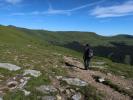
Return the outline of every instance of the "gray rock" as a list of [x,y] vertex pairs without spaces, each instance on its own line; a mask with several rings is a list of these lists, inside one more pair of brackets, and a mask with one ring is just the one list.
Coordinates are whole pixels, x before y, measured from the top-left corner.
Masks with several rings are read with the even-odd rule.
[[44,96],[43,95],[42,100],[57,100],[55,96]]
[[112,74],[111,73],[107,73],[108,76],[112,76]]
[[31,95],[30,94],[31,92],[24,89],[22,91],[24,92],[25,96]]
[[121,76],[121,78],[125,79],[125,76]]
[[71,85],[80,86],[84,86],[88,85],[88,83],[77,78],[63,78],[62,80],[66,82],[67,82],[67,84]]
[[101,83],[102,83],[106,80],[104,78],[100,78],[97,80]]
[[[57,100],[62,100],[62,97],[60,95],[56,95]],[[64,99],[63,98],[63,100],[64,100]]]
[[19,76],[16,76],[8,80],[7,79],[7,84],[6,84],[10,90],[17,89],[23,90],[24,87],[27,83],[30,78],[31,77],[22,77],[18,75]]
[[78,93],[72,96],[72,100],[81,100],[82,96],[80,93]]
[[25,70],[23,75],[27,75],[30,74],[31,76],[38,77],[42,74],[41,73],[40,71],[32,70]]
[[62,93],[66,90],[64,88],[60,88],[59,86],[58,90]]
[[16,88],[18,84],[18,82],[16,81],[11,81],[7,83],[7,86],[10,88],[8,89],[12,89],[11,90]]
[[20,79],[20,83],[23,83],[25,80],[24,79]]
[[97,62],[93,62],[93,63],[99,65],[103,65],[107,63],[105,62],[101,62],[103,61],[99,62],[101,61]]
[[37,90],[45,94],[54,93],[58,92],[57,91],[57,89],[50,85],[43,85],[41,86],[36,88],[36,90]]
[[66,89],[65,92],[69,97],[71,94],[70,90],[68,89]]
[[24,86],[29,82],[27,81],[31,78],[29,77],[22,77],[24,78],[20,79],[20,83],[17,88],[21,89],[20,90],[24,88]]
[[75,90],[74,89],[70,89],[71,93],[75,93]]
[[128,90],[130,90],[130,87],[126,87],[125,89]]
[[0,96],[0,100],[3,100],[2,96],[1,98]]
[[59,80],[63,78],[63,76],[56,76],[56,80],[57,79]]
[[8,70],[12,71],[16,71],[21,69],[21,67],[8,63],[0,63],[0,68],[8,69]]

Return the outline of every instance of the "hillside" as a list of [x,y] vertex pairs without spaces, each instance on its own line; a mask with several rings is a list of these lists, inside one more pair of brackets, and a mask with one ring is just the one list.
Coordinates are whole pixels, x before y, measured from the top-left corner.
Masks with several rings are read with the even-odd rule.
[[[124,36],[110,37],[106,37],[100,36],[94,33],[70,32],[53,32],[41,30],[33,30],[15,27],[13,26],[0,26],[0,99],[5,100],[78,100],[113,100],[130,100],[133,96],[133,83],[132,85],[133,79],[133,67],[125,64],[115,63],[108,59],[107,58],[95,56],[92,60],[91,69],[87,71],[82,68],[84,68],[82,58],[82,53],[76,51],[71,49],[79,47],[83,47],[83,44],[90,41],[95,49],[99,45],[108,47],[108,43],[112,48],[113,46],[110,42],[112,37],[113,39],[118,38],[122,38],[116,41],[121,42],[125,42],[128,46],[132,46],[132,39],[128,39],[128,38]],[[88,40],[92,39],[93,41]]]
[[[88,43],[93,46],[94,51],[96,56],[100,56],[108,58],[112,60],[113,61],[120,63],[133,64],[133,52],[132,54],[133,48],[133,36],[127,35],[120,35],[109,37],[102,36],[95,34],[97,33],[91,32],[55,32],[43,30],[33,30],[22,28],[17,27],[13,26],[1,26],[1,32],[3,28],[3,32],[6,38],[6,36],[6,34],[11,32],[16,33],[18,32],[20,34],[17,34],[18,38],[10,34],[11,38],[12,37],[14,38],[14,42],[16,39],[20,39],[18,40],[21,41],[20,37],[23,37],[29,41],[33,41],[29,39],[32,37],[34,37],[34,39],[36,39],[43,43],[44,42],[46,42],[55,45],[67,48],[78,51],[78,52],[82,52],[83,50],[83,45],[87,43]],[[9,42],[10,40],[10,39],[4,38],[7,39]]]

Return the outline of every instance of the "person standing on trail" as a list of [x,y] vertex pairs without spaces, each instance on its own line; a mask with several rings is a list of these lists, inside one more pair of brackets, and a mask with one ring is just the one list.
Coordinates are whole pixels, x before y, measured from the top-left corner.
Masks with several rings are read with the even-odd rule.
[[93,51],[90,46],[89,44],[86,44],[84,51],[83,59],[84,61],[85,70],[88,70],[90,63],[90,61],[93,56]]

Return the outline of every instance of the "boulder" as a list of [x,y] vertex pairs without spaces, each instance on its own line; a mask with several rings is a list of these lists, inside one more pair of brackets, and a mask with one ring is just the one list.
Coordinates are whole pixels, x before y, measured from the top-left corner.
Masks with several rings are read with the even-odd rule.
[[106,80],[104,78],[100,78],[99,77],[98,82],[102,83]]
[[57,100],[62,100],[62,97],[59,95],[56,96]]
[[56,79],[61,80],[63,77],[64,76],[56,76]]
[[25,96],[31,95],[30,94],[31,92],[24,89],[21,91],[23,91]]
[[37,86],[36,90],[41,92],[45,94],[56,93],[57,91],[57,89],[50,85],[42,85],[38,87]]
[[75,90],[74,89],[70,89],[70,90],[71,93],[75,93]]
[[43,96],[41,100],[57,100],[55,96]]
[[68,82],[66,83],[70,85],[81,86],[87,86],[88,84],[88,83],[77,78],[62,78],[63,81]]
[[68,89],[66,89],[65,92],[67,96],[70,96],[71,94],[70,90]]
[[17,87],[18,83],[17,81],[11,81],[7,83],[7,85],[9,88],[10,89],[15,89]]
[[100,61],[98,62],[93,62],[94,64],[99,65],[105,65],[107,63],[105,62]]
[[25,70],[23,75],[28,75],[29,74],[34,77],[39,77],[41,74],[41,72],[36,70]]
[[76,94],[72,96],[72,100],[81,100],[82,99],[82,95],[80,93],[76,93]]
[[21,67],[8,63],[0,63],[0,68],[2,68],[12,71],[16,71],[21,69]]
[[26,84],[27,84],[29,79],[31,78],[29,77],[24,77],[18,81],[20,82],[17,88],[22,89],[23,89]]

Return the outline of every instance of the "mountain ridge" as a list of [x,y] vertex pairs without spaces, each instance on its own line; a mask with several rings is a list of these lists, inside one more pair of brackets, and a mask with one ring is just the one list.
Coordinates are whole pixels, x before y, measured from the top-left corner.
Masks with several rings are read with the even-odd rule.
[[40,44],[45,44],[45,43],[54,45],[71,49],[79,52],[83,52],[83,48],[86,43],[89,43],[93,48],[96,56],[106,57],[116,62],[123,63],[125,63],[125,59],[128,59],[125,57],[129,56],[129,64],[133,64],[133,53],[132,55],[133,47],[133,41],[132,36],[128,35],[119,35],[112,37],[105,37],[97,34],[93,32],[80,32],[74,31],[76,32],[70,31],[66,32],[62,31],[57,32],[42,30],[34,30],[25,28],[21,28],[10,25],[11,26],[0,26],[0,36],[1,34],[0,40],[1,38],[0,42],[5,42],[12,43],[16,44],[16,42],[20,41],[20,43],[30,43],[32,42]]
[[0,25],[1,26],[11,27],[18,28],[26,29],[30,30],[34,30],[43,31],[56,32],[75,32],[88,33],[93,33],[100,36],[107,37],[119,37],[119,36],[123,37],[121,36],[125,37],[123,36],[128,37],[128,36],[131,37],[129,36],[133,37],[133,35],[123,34],[118,34],[111,36],[106,36],[98,34],[94,32],[84,31],[53,31],[42,29],[33,29],[27,28],[19,27],[12,25],[6,25],[8,26],[4,25]]

